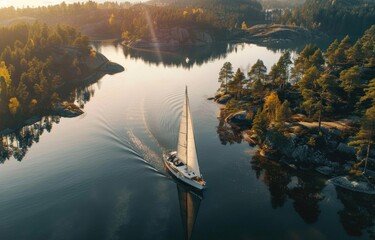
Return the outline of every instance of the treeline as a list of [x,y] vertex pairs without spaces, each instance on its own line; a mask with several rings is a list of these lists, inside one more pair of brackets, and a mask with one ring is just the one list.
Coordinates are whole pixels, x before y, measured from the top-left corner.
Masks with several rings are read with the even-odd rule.
[[367,0],[306,0],[306,2],[301,6],[296,7],[292,9],[286,9],[282,15],[278,18],[277,22],[284,24],[294,24],[298,26],[303,26],[310,29],[317,29],[329,34],[338,35],[344,35],[348,34],[355,35],[360,35],[373,24],[375,23],[375,2]]
[[289,121],[292,114],[305,114],[309,120],[318,122],[318,131],[321,135],[321,124],[324,119],[332,120],[353,115],[362,116],[361,126],[356,136],[353,136],[352,145],[358,145],[361,155],[369,151],[371,145],[375,144],[375,24],[363,34],[354,44],[347,35],[342,41],[335,40],[324,53],[314,45],[306,45],[297,58],[293,62],[289,51],[283,53],[277,63],[273,65],[269,73],[262,60],[258,60],[251,68],[246,77],[244,73],[239,69],[234,73],[232,69],[232,65],[228,62],[223,65],[219,75],[219,80],[222,84],[220,98],[232,99],[226,104],[228,113],[240,110],[249,110],[257,106],[258,111],[253,121],[252,129],[256,134],[258,143],[263,144],[266,139],[267,134],[272,128],[280,137],[288,130],[285,123]]
[[[11,114],[15,117],[33,114],[38,112],[43,109],[47,109],[60,100],[59,91],[59,87],[83,74],[86,70],[80,58],[89,54],[88,45],[88,38],[82,35],[73,27],[59,25],[52,27],[36,21],[34,24],[20,24],[13,26],[0,28],[0,110],[1,120],[4,121],[7,115]],[[77,48],[70,48],[74,46]]]
[[219,38],[224,38],[226,35],[226,31],[237,28],[240,29],[243,21],[250,25],[255,22],[264,21],[264,15],[261,4],[254,0],[238,0],[234,1],[214,0],[205,1],[192,0],[188,1],[173,1],[173,4],[161,4],[156,2],[147,4],[136,4],[108,2],[101,4],[91,1],[83,3],[66,4],[62,3],[58,5],[45,7],[17,9],[12,8],[0,9],[0,20],[6,20],[25,17],[29,17],[52,24],[56,24],[63,23],[77,27],[86,34],[103,37],[112,38],[128,37],[134,39],[143,37],[149,33],[151,27],[156,30],[159,28],[182,27],[196,28],[210,30]]

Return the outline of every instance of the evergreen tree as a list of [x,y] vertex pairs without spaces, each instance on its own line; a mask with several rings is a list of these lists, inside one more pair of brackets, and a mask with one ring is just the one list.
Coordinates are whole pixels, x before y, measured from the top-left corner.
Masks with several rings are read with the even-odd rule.
[[219,82],[221,82],[221,86],[225,88],[225,93],[229,92],[228,91],[228,83],[233,77],[233,71],[232,64],[229,62],[225,62],[219,73]]
[[266,135],[268,127],[268,123],[266,115],[264,111],[263,111],[259,108],[257,112],[253,121],[252,129],[251,129],[256,135],[257,140],[261,146],[263,144],[266,138]]
[[285,100],[281,105],[276,111],[276,121],[278,125],[280,125],[284,126],[284,123],[288,121],[292,113],[290,108],[290,104],[288,100]]
[[366,171],[367,165],[370,152],[372,146],[374,145],[375,141],[375,106],[373,106],[367,110],[362,120],[360,130],[355,137],[350,143],[350,145],[357,146],[358,146],[358,149],[357,154],[360,160],[361,158],[363,163],[364,161],[364,174]]
[[359,42],[361,41],[357,41],[354,46],[350,48],[347,52],[348,63],[352,65],[357,65],[362,66],[363,64],[363,59],[364,61],[363,54],[364,54],[362,50],[362,44]]
[[339,41],[336,39],[332,42],[324,54],[324,56],[327,60],[328,65],[332,66],[336,66],[337,64],[335,56],[335,52],[337,49],[339,45]]
[[262,82],[265,82],[266,78],[267,69],[262,60],[258,59],[256,63],[252,66],[250,72],[249,70],[248,75],[250,82],[254,82],[254,81],[258,80]]
[[236,99],[238,99],[241,97],[241,93],[243,89],[243,82],[245,79],[244,73],[238,68],[233,78],[233,80],[228,83],[229,89],[230,92],[234,94]]
[[362,84],[361,82],[360,69],[358,65],[351,67],[350,69],[344,70],[340,73],[341,86],[348,95],[348,100],[351,101],[353,96],[352,95],[353,92],[360,88]]
[[370,101],[370,105],[371,103],[374,107],[375,105],[375,78],[371,80],[367,87],[367,88],[364,89],[365,95],[361,97],[360,102]]

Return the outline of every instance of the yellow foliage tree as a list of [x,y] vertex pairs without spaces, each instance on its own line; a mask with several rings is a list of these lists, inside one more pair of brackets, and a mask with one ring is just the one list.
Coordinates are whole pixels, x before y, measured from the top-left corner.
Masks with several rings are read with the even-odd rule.
[[14,116],[17,112],[20,106],[20,104],[17,98],[15,97],[14,97],[10,99],[9,102],[8,106],[9,108],[10,113]]
[[95,58],[96,56],[96,51],[95,50],[91,48],[90,51],[90,57]]
[[183,16],[186,17],[189,15],[188,11],[184,10],[186,11],[183,11]]
[[274,121],[276,118],[276,114],[281,104],[277,94],[276,92],[272,92],[271,94],[266,97],[264,105],[263,110],[266,114],[270,122]]
[[[1,61],[0,64],[0,78],[3,78],[4,82],[5,80],[6,87],[9,87],[11,83],[11,77],[6,65],[4,61]],[[1,88],[0,91],[1,93]]]
[[36,99],[32,99],[29,104],[29,111],[32,113],[36,112],[35,111],[36,106],[38,102],[37,101]]
[[113,25],[115,20],[115,16],[112,12],[111,16],[110,16],[108,21],[109,25]]
[[245,20],[244,22],[243,20],[241,29],[243,30],[247,30],[247,26]]
[[129,32],[127,31],[122,32],[122,36],[121,34],[122,38],[122,39],[127,40],[129,40]]

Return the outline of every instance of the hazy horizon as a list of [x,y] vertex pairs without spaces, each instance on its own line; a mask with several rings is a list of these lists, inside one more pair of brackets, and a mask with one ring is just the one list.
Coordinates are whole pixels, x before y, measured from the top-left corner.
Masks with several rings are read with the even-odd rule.
[[[64,0],[66,1],[60,0],[37,0],[33,1],[25,0],[12,1],[6,0],[0,0],[0,8],[6,7],[10,7],[12,6],[17,8],[28,7],[26,6],[33,7],[43,6],[54,5],[59,4],[63,2],[68,3],[66,4],[77,2],[87,2],[89,1],[69,0]],[[125,2],[136,3],[149,1],[147,0],[115,0],[112,2],[119,2],[117,3]],[[95,2],[104,3],[102,2],[106,2],[109,0],[96,0]]]

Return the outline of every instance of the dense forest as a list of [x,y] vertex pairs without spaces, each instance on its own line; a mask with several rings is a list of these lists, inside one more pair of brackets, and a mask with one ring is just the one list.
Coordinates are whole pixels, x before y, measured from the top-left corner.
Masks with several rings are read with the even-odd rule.
[[[259,145],[268,147],[273,144],[266,144],[266,140],[273,139],[277,142],[276,146],[282,146],[291,130],[286,123],[291,121],[291,116],[297,114],[303,114],[309,122],[316,122],[316,131],[302,134],[302,141],[306,140],[308,145],[321,151],[327,147],[327,136],[323,132],[322,121],[333,121],[350,116],[359,116],[362,120],[357,132],[351,133],[351,144],[358,147],[358,153],[361,159],[368,155],[371,147],[375,141],[375,24],[360,38],[354,43],[348,35],[340,41],[335,40],[325,52],[311,44],[306,45],[294,61],[288,51],[284,52],[278,61],[268,72],[262,60],[258,60],[251,68],[245,78],[245,73],[238,69],[235,73],[230,62],[225,63],[220,71],[219,80],[222,84],[217,100],[226,102],[226,107],[222,114],[224,118],[232,113],[245,110],[251,115],[246,118],[253,118],[252,129],[256,140]],[[255,115],[254,109],[259,109]]]
[[118,38],[122,37],[134,39],[144,37],[148,32],[150,26],[155,28],[184,27],[212,30],[213,34],[219,37],[225,37],[225,32],[236,27],[241,29],[241,23],[245,20],[248,24],[265,20],[261,4],[254,0],[245,0],[229,1],[218,0],[202,1],[192,0],[190,1],[173,1],[173,4],[161,4],[156,1],[149,4],[135,4],[108,2],[101,4],[91,1],[83,3],[66,4],[62,3],[58,5],[45,7],[17,9],[12,8],[0,9],[0,20],[4,23],[9,23],[26,18],[30,20],[34,19],[51,24],[58,24],[62,23],[74,26],[80,29],[84,34],[95,37],[106,38]]
[[34,24],[19,24],[9,27],[4,27],[0,28],[0,67],[0,115],[4,116],[11,114],[15,118],[25,115],[31,115],[43,110],[60,101],[59,88],[80,76],[84,74],[86,70],[80,57],[89,55],[88,38],[80,34],[75,28],[61,25],[51,27],[36,21]]
[[287,24],[293,24],[306,27],[312,29],[318,29],[331,35],[344,35],[349,34],[356,35],[360,35],[373,24],[375,23],[375,2],[368,0],[307,0],[302,6],[298,6],[290,10],[286,9],[276,22]]

